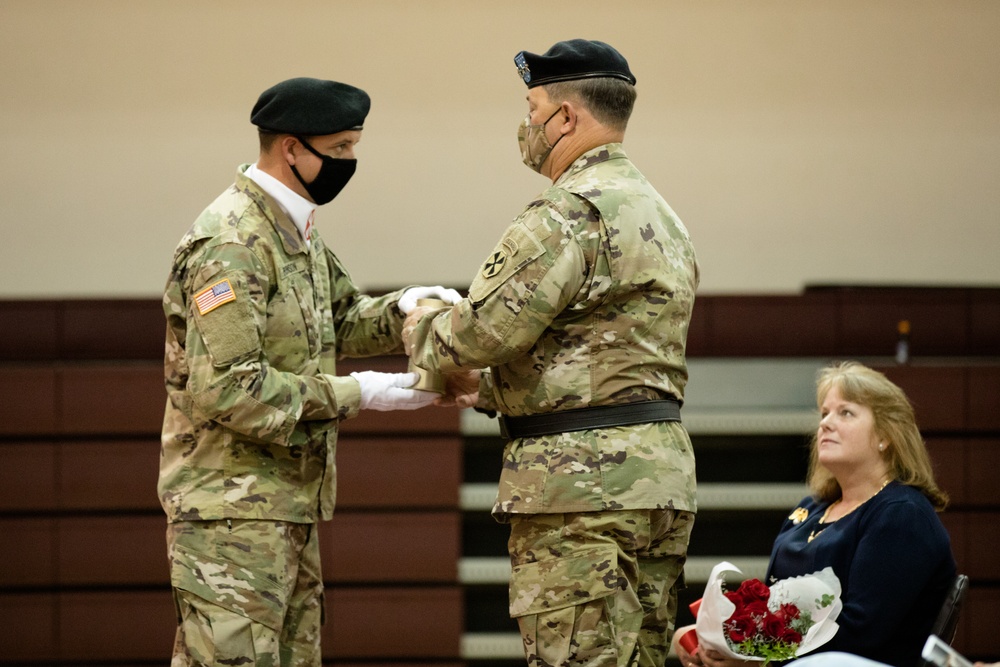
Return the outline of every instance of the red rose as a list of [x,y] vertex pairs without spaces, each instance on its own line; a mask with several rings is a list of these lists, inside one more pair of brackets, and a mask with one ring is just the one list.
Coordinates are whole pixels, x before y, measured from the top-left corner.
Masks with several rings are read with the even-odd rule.
[[748,602],[757,600],[766,602],[769,599],[770,591],[768,587],[758,579],[748,579],[743,582],[738,590],[738,592],[743,599]]
[[754,619],[748,614],[734,614],[725,624],[729,639],[735,643],[740,643],[752,637],[756,632],[757,628]]
[[784,620],[775,614],[771,613],[767,613],[762,620],[762,631],[767,638],[773,640],[777,640],[781,638],[786,627]]
[[756,617],[762,617],[769,614],[768,608],[765,601],[758,600],[754,600],[745,603],[741,609],[743,611]]
[[786,628],[779,639],[788,644],[800,644],[802,640],[802,634],[795,630],[790,628]]
[[785,620],[786,622],[800,617],[800,611],[796,605],[788,603],[790,604],[782,604],[776,614]]

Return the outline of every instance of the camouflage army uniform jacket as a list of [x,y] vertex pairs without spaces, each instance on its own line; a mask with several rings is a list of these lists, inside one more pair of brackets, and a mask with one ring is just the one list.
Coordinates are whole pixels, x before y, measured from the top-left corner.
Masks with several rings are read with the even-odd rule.
[[[446,371],[487,367],[479,399],[507,415],[535,414],[588,406],[672,397],[682,400],[687,379],[685,345],[698,279],[695,255],[686,228],[617,144],[608,144],[584,153],[512,222],[472,283],[468,299],[432,318],[423,319],[415,331],[416,361],[422,367]],[[619,509],[665,508],[695,511],[695,463],[690,441],[682,424],[673,422],[574,432],[511,441],[506,447],[495,514],[500,518],[509,513],[557,513]]]
[[168,396],[163,426],[158,494],[169,521],[235,518],[277,520],[305,523],[332,516],[335,493],[335,449],[339,420],[357,415],[360,398],[358,383],[351,377],[336,377],[336,358],[401,352],[401,314],[395,306],[400,292],[374,298],[359,294],[343,266],[314,231],[310,248],[276,201],[245,175],[246,165],[237,170],[236,182],[204,210],[177,247],[163,302],[167,319],[165,377]]

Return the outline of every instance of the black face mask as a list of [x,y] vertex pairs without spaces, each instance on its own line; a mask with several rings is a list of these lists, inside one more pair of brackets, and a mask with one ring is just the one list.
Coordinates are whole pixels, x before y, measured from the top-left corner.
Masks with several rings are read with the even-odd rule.
[[290,166],[296,177],[316,204],[320,206],[332,201],[345,186],[355,173],[357,163],[357,159],[340,159],[321,154],[300,136],[296,138],[311,152],[322,160],[321,168],[311,183],[306,183],[294,165]]

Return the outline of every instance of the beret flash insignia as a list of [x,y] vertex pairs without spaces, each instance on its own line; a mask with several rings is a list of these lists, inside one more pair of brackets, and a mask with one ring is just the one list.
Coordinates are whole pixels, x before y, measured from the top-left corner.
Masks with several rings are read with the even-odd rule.
[[516,64],[518,73],[526,84],[531,81],[531,73],[527,63],[523,51],[515,56],[515,64]]

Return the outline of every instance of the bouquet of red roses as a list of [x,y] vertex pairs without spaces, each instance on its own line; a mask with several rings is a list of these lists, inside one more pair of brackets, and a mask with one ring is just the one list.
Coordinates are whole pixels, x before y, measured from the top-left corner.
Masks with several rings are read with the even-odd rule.
[[690,654],[700,644],[734,658],[764,662],[788,660],[808,653],[831,639],[839,628],[835,621],[842,607],[840,582],[829,567],[813,574],[779,581],[769,587],[757,579],[746,579],[736,591],[725,591],[724,572],[740,570],[728,563],[721,563],[713,569],[703,598],[691,606],[696,618],[695,630],[677,639]]

